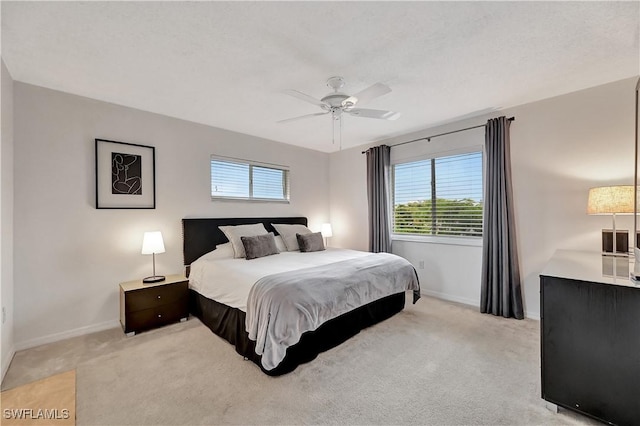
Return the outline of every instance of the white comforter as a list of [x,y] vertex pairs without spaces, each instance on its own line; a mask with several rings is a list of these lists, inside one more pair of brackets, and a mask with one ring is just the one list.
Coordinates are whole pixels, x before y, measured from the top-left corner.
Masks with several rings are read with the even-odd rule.
[[365,256],[371,253],[343,249],[329,248],[324,251],[304,253],[298,252],[283,252],[279,254],[251,260],[237,259],[196,260],[191,266],[190,277],[190,287],[205,297],[246,312],[249,293],[254,284],[263,277],[278,273],[297,270]]

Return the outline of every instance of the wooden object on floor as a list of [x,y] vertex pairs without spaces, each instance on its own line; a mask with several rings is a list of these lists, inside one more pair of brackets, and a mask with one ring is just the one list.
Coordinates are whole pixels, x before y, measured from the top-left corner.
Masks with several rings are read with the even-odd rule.
[[76,372],[73,370],[68,372],[59,374],[2,392],[0,397],[1,417],[0,423],[4,426],[15,425],[75,425],[76,405]]

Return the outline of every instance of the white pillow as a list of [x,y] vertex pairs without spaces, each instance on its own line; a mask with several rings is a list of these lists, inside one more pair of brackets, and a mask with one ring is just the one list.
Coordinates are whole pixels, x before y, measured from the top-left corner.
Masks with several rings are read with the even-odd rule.
[[275,236],[275,238],[276,246],[280,252],[288,251],[284,243],[284,241],[281,235]]
[[230,259],[234,258],[234,252],[232,244],[230,242],[215,246],[214,250],[203,255],[197,260],[208,260],[225,259]]
[[297,233],[302,234],[309,234],[313,232],[310,229],[303,225],[297,224],[271,224],[278,232],[282,237],[285,245],[288,251],[294,251],[299,250],[299,247],[296,235]]
[[258,224],[227,226],[219,226],[219,228],[224,234],[232,245],[233,247],[235,258],[244,258],[246,255],[243,244],[241,240],[242,236],[248,237],[262,235],[268,233],[263,224],[259,223]]

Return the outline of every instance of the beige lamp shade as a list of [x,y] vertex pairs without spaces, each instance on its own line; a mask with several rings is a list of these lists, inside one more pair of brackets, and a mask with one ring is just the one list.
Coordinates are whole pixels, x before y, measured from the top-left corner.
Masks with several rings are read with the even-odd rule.
[[591,215],[608,214],[634,214],[634,198],[633,196],[634,186],[630,185],[620,185],[618,186],[612,186],[591,188],[589,191],[587,213]]

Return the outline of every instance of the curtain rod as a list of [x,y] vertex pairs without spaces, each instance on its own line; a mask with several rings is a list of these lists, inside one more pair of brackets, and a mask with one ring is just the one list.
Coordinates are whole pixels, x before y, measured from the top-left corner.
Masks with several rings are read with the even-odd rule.
[[[478,125],[461,129],[451,131],[430,136],[420,138],[400,143],[389,146],[394,147],[423,140],[427,140],[429,142],[433,138],[460,132],[469,130],[482,127],[486,127],[486,123],[481,125]],[[510,121],[514,121],[516,117],[510,117],[506,120]],[[360,153],[365,154],[366,152],[365,150]]]

